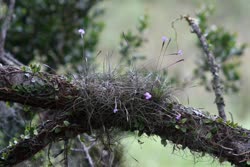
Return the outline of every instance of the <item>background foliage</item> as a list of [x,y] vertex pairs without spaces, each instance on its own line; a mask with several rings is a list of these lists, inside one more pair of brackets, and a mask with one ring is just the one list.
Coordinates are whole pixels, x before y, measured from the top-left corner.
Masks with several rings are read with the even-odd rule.
[[[98,42],[100,33],[101,33],[104,26],[103,22],[97,20],[99,15],[103,14],[103,10],[97,8],[90,11],[90,10],[99,0],[87,1],[79,0],[66,1],[62,0],[52,1],[48,0],[42,1],[36,0],[34,1],[17,1],[16,4],[15,17],[11,27],[8,33],[6,48],[16,56],[21,61],[25,64],[27,64],[34,60],[40,63],[44,63],[55,69],[62,67],[67,67],[67,63],[69,63],[70,69],[76,69],[82,61],[83,57],[87,57],[91,60],[96,49],[96,45]],[[86,34],[84,42],[79,38],[78,29],[84,27]]]

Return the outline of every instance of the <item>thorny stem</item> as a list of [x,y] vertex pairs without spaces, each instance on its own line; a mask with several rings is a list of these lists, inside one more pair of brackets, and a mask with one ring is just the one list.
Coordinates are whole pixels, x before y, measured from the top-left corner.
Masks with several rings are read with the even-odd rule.
[[221,80],[219,76],[219,72],[220,68],[216,61],[214,56],[210,49],[209,50],[209,46],[205,37],[202,33],[200,28],[193,18],[192,18],[188,16],[183,16],[192,28],[192,32],[195,33],[200,41],[202,47],[207,57],[208,62],[210,70],[213,76],[212,84],[214,92],[216,97],[215,102],[216,103],[219,115],[224,120],[226,120],[226,116],[224,108],[225,108],[225,105],[223,95],[223,87],[221,83]]

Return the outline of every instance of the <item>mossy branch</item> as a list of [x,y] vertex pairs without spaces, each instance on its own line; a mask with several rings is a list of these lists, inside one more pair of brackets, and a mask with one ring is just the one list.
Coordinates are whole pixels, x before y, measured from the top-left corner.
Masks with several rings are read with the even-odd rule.
[[[121,76],[106,74],[92,74],[83,78],[73,82],[64,77],[41,72],[35,73],[30,73],[17,68],[8,66],[10,67],[0,67],[0,100],[17,102],[31,106],[58,110],[56,117],[52,120],[48,120],[37,127],[37,133],[31,134],[29,138],[20,138],[17,143],[0,151],[0,166],[11,166],[30,158],[45,147],[50,143],[74,137],[82,133],[91,133],[97,130],[110,129],[119,129],[122,131],[138,131],[139,135],[144,133],[148,135],[156,135],[161,137],[163,146],[166,144],[167,140],[179,145],[183,149],[188,148],[194,152],[206,153],[223,161],[228,161],[237,166],[247,166],[247,162],[250,158],[250,131],[243,128],[232,122],[225,122],[222,118],[208,115],[199,110],[176,103],[171,97],[173,93],[166,87],[163,88],[163,83],[159,80],[150,79],[150,74],[146,77],[140,76],[136,73],[128,74]],[[145,92],[149,92],[153,96],[146,100],[144,95]]]

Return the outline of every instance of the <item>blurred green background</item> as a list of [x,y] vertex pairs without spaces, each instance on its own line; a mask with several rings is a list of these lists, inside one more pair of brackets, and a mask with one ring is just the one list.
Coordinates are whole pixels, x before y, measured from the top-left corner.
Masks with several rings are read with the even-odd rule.
[[[194,16],[196,11],[205,3],[215,6],[215,12],[213,16],[209,18],[209,23],[224,27],[231,32],[238,32],[238,43],[249,43],[250,39],[250,34],[249,30],[250,24],[249,20],[250,12],[250,5],[249,0],[207,0],[138,0],[107,0],[99,4],[99,7],[103,7],[106,11],[101,19],[105,21],[106,26],[101,36],[99,44],[97,48],[102,51],[103,55],[112,52],[114,61],[118,59],[118,52],[120,33],[130,29],[134,30],[137,22],[137,18],[145,13],[149,15],[149,27],[145,35],[148,41],[139,51],[148,56],[146,62],[141,63],[141,67],[146,64],[151,69],[155,69],[155,63],[159,55],[161,46],[161,38],[163,35],[174,38],[174,33],[170,23],[181,15],[186,14]],[[231,166],[227,163],[221,164],[210,157],[202,158],[195,158],[190,154],[189,150],[179,151],[172,153],[173,145],[169,144],[165,148],[160,144],[160,140],[156,137],[144,137],[140,138],[136,137],[129,137],[123,140],[125,146],[126,166],[137,167],[158,167],[173,166],[177,167],[186,166]],[[249,49],[248,47],[242,59],[242,63],[240,70],[242,77],[240,84],[241,90],[237,93],[226,95],[226,111],[231,112],[234,120],[244,127],[250,129],[250,123],[250,71],[249,66],[250,64]],[[191,77],[196,59],[200,56],[196,44],[197,39],[195,35],[190,33],[190,29],[185,21],[181,21],[176,24],[178,36],[178,43],[179,47],[184,53],[183,57],[185,61],[170,68],[168,72],[172,75],[177,75],[181,77],[184,82]],[[216,106],[214,103],[214,96],[213,92],[206,92],[203,87],[199,86],[191,87],[198,84],[192,82],[189,88],[175,93],[183,104],[198,108],[217,114]],[[163,67],[177,60],[173,57],[166,57],[163,62]],[[144,144],[138,144],[138,139],[144,142]],[[174,52],[175,45],[169,49]],[[227,118],[231,119],[229,113]],[[189,98],[189,103],[187,97]]]

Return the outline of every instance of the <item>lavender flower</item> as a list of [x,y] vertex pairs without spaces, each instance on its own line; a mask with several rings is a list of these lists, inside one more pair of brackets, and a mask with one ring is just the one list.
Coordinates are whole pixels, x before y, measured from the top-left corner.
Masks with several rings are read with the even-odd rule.
[[183,54],[182,50],[178,50],[177,55],[181,55],[179,56],[183,55]]
[[180,120],[181,118],[181,114],[180,113],[176,116],[176,120]]
[[152,95],[148,92],[147,91],[144,95],[145,99],[148,100],[152,98]]
[[82,39],[84,34],[85,34],[85,30],[83,29],[79,29],[78,32],[81,36]]
[[115,113],[119,110],[117,108],[114,108],[113,113]]
[[117,101],[115,97],[115,106],[113,110],[113,114],[114,113],[118,112],[117,105]]
[[162,36],[162,42],[165,43],[168,39],[166,36]]
[[178,52],[176,53],[172,53],[168,55],[178,55],[182,56],[183,55],[183,51],[182,50],[178,50]]

